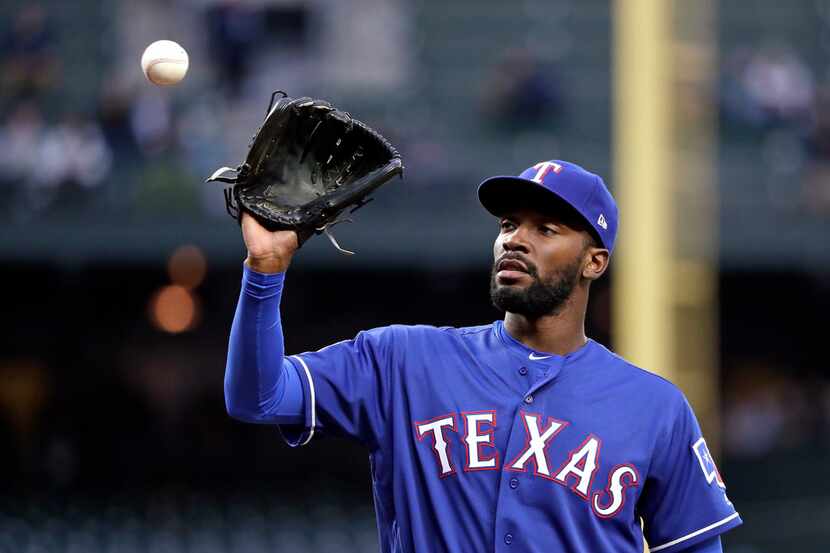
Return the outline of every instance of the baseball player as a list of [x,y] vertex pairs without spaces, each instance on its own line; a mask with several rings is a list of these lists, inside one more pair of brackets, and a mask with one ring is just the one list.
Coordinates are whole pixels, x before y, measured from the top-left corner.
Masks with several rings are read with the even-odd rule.
[[368,447],[381,551],[388,553],[576,552],[642,553],[644,536],[653,552],[720,553],[720,534],[741,524],[687,400],[673,384],[624,360],[585,335],[584,324],[590,284],[606,272],[617,232],[617,207],[601,178],[572,163],[556,160],[538,163],[518,175],[487,178],[477,189],[482,205],[498,219],[490,293],[493,304],[505,312],[504,319],[486,325],[464,328],[396,325],[369,330],[315,352],[284,357],[279,307],[286,271],[298,244],[294,231],[268,231],[247,214],[241,220],[247,252],[239,301],[231,333],[225,381],[228,414],[245,422],[278,424],[287,443],[299,447],[322,433],[351,437]]

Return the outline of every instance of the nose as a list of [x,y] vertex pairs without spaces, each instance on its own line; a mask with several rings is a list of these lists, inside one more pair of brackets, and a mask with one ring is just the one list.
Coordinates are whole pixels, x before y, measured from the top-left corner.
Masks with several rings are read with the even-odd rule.
[[525,253],[529,252],[527,237],[527,232],[523,225],[519,225],[511,232],[506,235],[503,241],[503,248],[508,251],[517,251]]

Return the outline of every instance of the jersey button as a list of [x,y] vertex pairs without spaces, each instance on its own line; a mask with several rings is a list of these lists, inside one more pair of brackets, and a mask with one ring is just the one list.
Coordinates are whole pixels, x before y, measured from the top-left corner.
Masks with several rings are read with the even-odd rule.
[[513,536],[511,533],[507,533],[506,535],[505,533],[504,540],[505,544],[509,545],[511,544],[513,540]]
[[532,395],[529,395],[523,399],[526,404],[532,404],[534,400],[533,396]]
[[527,375],[528,371],[529,370],[525,367],[523,366],[519,368],[519,371],[520,375],[524,376]]
[[519,481],[517,478],[513,477],[514,478],[511,478],[509,482],[509,486],[513,489],[516,489],[519,485]]

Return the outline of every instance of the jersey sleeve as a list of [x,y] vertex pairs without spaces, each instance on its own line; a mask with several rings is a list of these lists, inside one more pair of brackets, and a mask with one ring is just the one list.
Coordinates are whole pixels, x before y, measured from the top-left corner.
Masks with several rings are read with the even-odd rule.
[[690,546],[682,551],[684,553],[723,553],[723,551],[720,536],[716,536]]
[[344,436],[355,439],[372,450],[377,448],[386,426],[390,368],[394,362],[395,327],[385,327],[359,333],[355,338],[339,342],[314,352],[308,352],[287,357],[300,374],[304,397],[304,420],[302,425],[282,425],[281,430],[284,438],[292,446],[305,445],[318,433]]
[[738,513],[726,494],[725,486],[703,437],[699,425],[689,404],[681,395],[673,414],[668,420],[672,421],[657,440],[655,453],[638,506],[639,514],[644,518],[644,532],[652,553],[672,553],[682,551],[711,539],[742,523]]

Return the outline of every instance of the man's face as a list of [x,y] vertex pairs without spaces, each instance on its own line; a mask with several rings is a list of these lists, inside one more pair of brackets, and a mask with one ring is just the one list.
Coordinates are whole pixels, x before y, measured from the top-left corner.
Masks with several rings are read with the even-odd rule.
[[544,214],[528,209],[520,209],[508,213],[499,219],[499,233],[494,245],[494,262],[490,289],[492,302],[499,309],[533,318],[558,312],[571,295],[581,276],[586,245],[586,236],[572,217]]

